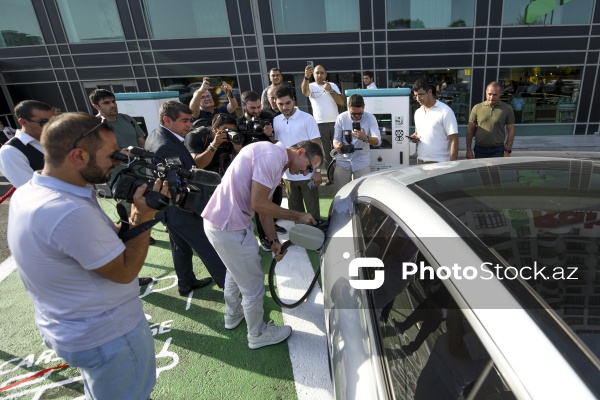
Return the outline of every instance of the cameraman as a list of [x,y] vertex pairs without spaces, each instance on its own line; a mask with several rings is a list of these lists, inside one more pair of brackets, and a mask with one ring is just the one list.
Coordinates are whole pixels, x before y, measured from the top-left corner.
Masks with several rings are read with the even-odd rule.
[[260,141],[267,141],[274,142],[273,135],[273,117],[271,113],[266,111],[262,111],[262,108],[259,94],[252,91],[245,91],[241,96],[244,115],[237,120],[238,128],[238,132],[246,134],[244,145]]
[[[244,145],[259,141],[267,141],[274,142],[273,125],[273,116],[270,112],[261,110],[262,107],[260,97],[257,92],[247,91],[242,94],[242,104],[244,111],[244,115],[238,121],[238,129],[240,132],[245,131],[250,134],[246,135]],[[255,220],[260,246],[264,251],[271,251],[271,247],[268,240],[262,225],[258,214],[256,213]],[[281,206],[283,195],[283,189],[280,184],[275,190],[272,200],[276,205]],[[280,234],[284,234],[288,231],[279,225],[275,224],[276,231]],[[262,134],[256,134],[254,127],[258,120]]]
[[[36,322],[45,344],[72,366],[81,369],[87,399],[148,399],[156,381],[156,370],[154,341],[143,311],[136,278],[143,265],[149,246],[150,229],[124,243],[117,235],[118,229],[99,206],[92,185],[108,182],[113,169],[121,163],[110,157],[119,150],[113,129],[98,118],[86,113],[65,113],[54,117],[45,125],[41,137],[41,143],[45,151],[45,164],[41,172],[34,172],[32,180],[15,191],[10,204],[8,227],[8,244],[16,262],[19,274],[34,304]],[[156,211],[147,206],[143,196],[146,184],[136,190],[129,225],[136,226],[153,219]],[[162,183],[157,179],[152,190],[159,191]],[[166,184],[161,192],[167,193]]]
[[[200,215],[205,204],[201,204],[192,214],[177,207],[171,207],[167,209],[165,222],[168,229],[174,266],[178,278],[179,294],[184,297],[194,290],[206,286],[214,280],[220,288],[224,287],[226,268],[204,233],[203,221]],[[183,143],[185,137],[192,127],[191,118],[192,112],[188,106],[178,101],[166,101],[160,105],[159,116],[160,126],[149,134],[145,144],[145,149],[155,153],[157,158],[178,158],[184,169],[191,169],[195,163],[190,153]],[[209,278],[197,279],[193,269],[193,254],[194,250],[200,258],[213,279]],[[203,185],[204,193],[208,199],[207,188]]]
[[[349,97],[347,102],[348,106],[348,111],[341,113],[336,119],[334,127],[334,134],[333,145],[335,150],[342,155],[336,156],[336,165],[334,173],[334,194],[338,192],[342,187],[353,179],[359,178],[370,172],[370,145],[378,147],[381,143],[381,137],[377,121],[373,114],[364,111],[365,104],[362,95],[354,94]],[[351,130],[351,141],[349,144],[343,134],[344,130]],[[354,129],[356,123],[360,124],[360,130]]]
[[212,127],[204,127],[191,130],[186,136],[184,142],[185,146],[190,152],[197,167],[218,173],[222,177],[227,168],[231,163],[236,154],[241,150],[242,146],[232,143],[228,138],[226,130],[237,131],[237,124],[235,119],[231,114],[223,113],[219,113],[212,118]]

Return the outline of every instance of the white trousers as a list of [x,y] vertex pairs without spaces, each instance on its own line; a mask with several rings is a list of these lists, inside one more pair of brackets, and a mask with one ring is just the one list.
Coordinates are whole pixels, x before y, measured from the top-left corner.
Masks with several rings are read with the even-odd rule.
[[228,316],[236,315],[242,306],[248,329],[248,336],[258,337],[265,327],[263,306],[265,290],[264,285],[264,273],[262,269],[258,244],[251,226],[243,230],[233,231],[224,231],[204,219],[204,228],[207,238],[216,250],[227,269],[224,290],[225,312]]

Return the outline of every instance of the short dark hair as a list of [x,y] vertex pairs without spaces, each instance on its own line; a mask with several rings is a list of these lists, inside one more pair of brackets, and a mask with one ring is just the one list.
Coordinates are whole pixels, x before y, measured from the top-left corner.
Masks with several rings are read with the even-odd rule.
[[270,73],[276,71],[280,72],[281,74],[281,70],[279,68],[275,67],[273,68],[271,68],[270,72],[269,70]]
[[52,109],[48,104],[40,101],[34,100],[25,100],[18,103],[15,107],[14,112],[17,119],[31,119],[33,116],[33,110],[47,111],[51,111]]
[[364,100],[362,96],[358,94],[352,94],[348,99],[348,106],[351,107],[364,108],[365,104]]
[[[289,147],[293,150],[305,149],[306,153],[309,158],[313,158],[315,156],[319,156],[323,163],[324,157],[322,148],[320,144],[313,142],[309,140],[305,140],[295,144]],[[319,166],[314,166],[315,168],[319,168]]]
[[415,81],[412,87],[412,91],[416,93],[419,89],[423,89],[426,93],[427,92],[432,89],[432,88],[428,81],[420,79],[419,79]]
[[235,118],[231,114],[227,113],[217,113],[219,114],[215,114],[212,120],[212,126],[217,127],[219,127],[225,124],[232,124],[237,126],[237,122]]
[[364,77],[365,75],[368,76],[372,79],[373,79],[374,75],[372,71],[365,71],[363,74]]
[[66,157],[74,147],[76,143],[80,145],[84,145],[86,150],[91,153],[95,153],[102,144],[102,140],[99,134],[100,129],[107,131],[113,131],[112,127],[105,122],[100,118],[84,112],[71,112],[61,114],[53,117],[44,127],[42,132],[40,141],[44,149],[45,155],[44,154],[45,163],[55,166],[61,165]]
[[275,95],[275,96],[277,99],[282,98],[286,96],[288,96],[292,99],[294,98],[292,90],[289,87],[282,85],[276,90]]
[[192,115],[192,110],[188,106],[178,101],[172,100],[165,102],[161,104],[159,111],[159,123],[162,124],[165,116],[169,117],[172,120],[176,120],[179,116],[180,112],[181,113]]
[[241,98],[242,103],[245,104],[250,101],[252,102],[255,101],[261,101],[260,96],[258,93],[251,91],[246,91],[242,93]]
[[115,94],[110,91],[105,89],[95,89],[90,93],[88,97],[92,104],[97,105],[98,105],[101,100],[105,98],[110,97],[115,98]]

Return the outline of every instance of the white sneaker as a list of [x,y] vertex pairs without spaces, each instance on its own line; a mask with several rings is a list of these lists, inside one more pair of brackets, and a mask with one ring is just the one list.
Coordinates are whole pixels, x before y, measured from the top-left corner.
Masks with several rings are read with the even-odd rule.
[[248,345],[250,349],[256,349],[267,346],[277,344],[284,341],[290,336],[292,332],[292,328],[286,325],[282,326],[274,326],[273,321],[269,321],[269,322],[265,328],[258,337],[254,337],[248,336]]
[[245,317],[244,315],[243,308],[240,307],[239,312],[232,316],[225,314],[224,321],[225,319],[225,328],[229,330],[235,329],[241,322]]

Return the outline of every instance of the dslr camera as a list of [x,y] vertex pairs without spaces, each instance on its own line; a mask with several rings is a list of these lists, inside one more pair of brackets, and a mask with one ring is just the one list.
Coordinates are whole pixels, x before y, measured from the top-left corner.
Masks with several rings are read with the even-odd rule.
[[[115,178],[111,186],[112,197],[133,204],[133,196],[138,187],[144,184],[148,184],[148,189],[144,194],[148,206],[157,210],[161,210],[171,206],[176,206],[185,211],[192,212],[199,210],[200,205],[205,205],[207,190],[201,186],[216,186],[220,183],[221,179],[217,173],[194,168],[190,170],[183,168],[178,157],[161,159],[151,152],[138,147],[131,146],[127,148],[129,155],[117,152],[111,157],[120,161],[126,165]],[[171,199],[159,193],[151,190],[156,177],[167,181]]]
[[223,130],[227,133],[227,140],[232,143],[238,145],[242,145],[244,142],[244,138],[245,134],[241,132],[238,132],[227,128]]
[[267,125],[271,125],[271,121],[268,119],[262,119],[257,117],[253,117],[249,120],[246,120],[238,124],[238,132],[248,135],[252,137],[252,142],[255,142],[263,140],[267,140],[264,134],[264,127]]

